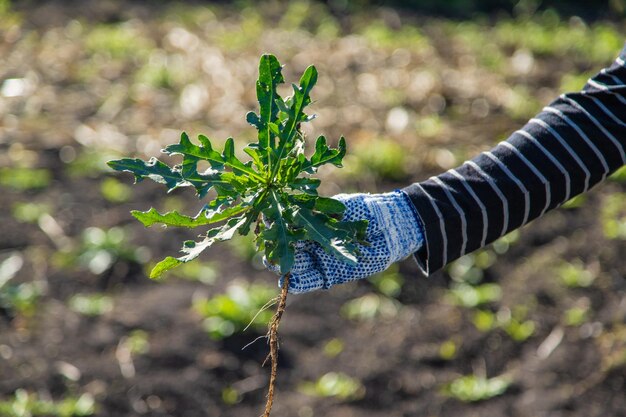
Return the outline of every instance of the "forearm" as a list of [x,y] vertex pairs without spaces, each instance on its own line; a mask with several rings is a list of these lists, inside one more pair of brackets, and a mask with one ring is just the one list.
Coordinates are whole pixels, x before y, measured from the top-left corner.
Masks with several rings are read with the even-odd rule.
[[502,143],[457,168],[405,188],[418,213],[424,230],[425,244],[416,254],[417,261],[428,275],[461,256],[486,245],[503,235],[531,221],[595,185],[626,163],[626,87],[625,48],[613,65],[592,78],[582,91],[561,96]]

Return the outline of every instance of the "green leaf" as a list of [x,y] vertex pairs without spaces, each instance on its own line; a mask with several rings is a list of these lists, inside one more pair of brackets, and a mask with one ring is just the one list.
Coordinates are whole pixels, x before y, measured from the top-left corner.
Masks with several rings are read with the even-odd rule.
[[298,178],[288,184],[290,185],[288,186],[294,190],[299,190],[308,194],[312,195],[317,196],[317,189],[321,182],[319,179],[311,178]]
[[343,214],[346,208],[344,204],[340,201],[329,197],[321,197],[316,195],[304,194],[292,194],[287,197],[290,203],[333,216],[339,216]]
[[[251,168],[242,163],[235,155],[234,146],[234,139],[228,138],[225,144],[223,153],[221,154],[214,150],[209,139],[205,136],[201,135],[198,137],[201,143],[201,147],[192,143],[187,134],[182,132],[179,144],[169,145],[165,148],[165,152],[171,155],[183,155],[182,174],[185,179],[194,184],[198,190],[199,194],[203,196],[209,188],[219,182],[222,177],[224,165],[232,168],[235,173],[239,175],[244,174],[250,177],[259,180],[264,179]],[[208,161],[215,171],[201,174],[197,170],[197,163],[201,160]]]
[[243,163],[235,156],[234,138],[228,138],[225,143],[224,150],[222,155],[223,159],[227,165],[233,168],[234,173],[239,174],[246,174],[254,178],[263,180],[263,178],[255,172],[248,166]]
[[360,220],[358,221],[353,221],[349,222],[343,221],[338,222],[335,226],[339,229],[347,231],[352,240],[356,241],[364,245],[370,245],[366,240],[367,233],[367,229],[369,222],[366,220]]
[[[168,212],[164,214],[159,213],[156,209],[152,208],[149,210],[144,212],[132,209],[131,214],[145,226],[149,227],[154,224],[161,223],[167,226],[186,227],[194,227],[204,224],[198,222],[194,218],[182,215],[175,211]],[[205,220],[200,217],[200,221]]]
[[317,242],[328,252],[333,254],[342,260],[352,265],[356,264],[357,259],[354,253],[356,247],[348,244],[344,239],[349,236],[346,231],[336,227],[337,222],[327,216],[313,212],[304,208],[299,208],[293,215],[294,220],[297,225],[303,227],[306,233],[306,238]]
[[339,215],[344,213],[346,208],[344,204],[340,201],[332,198],[324,197],[317,197],[315,200],[315,210],[325,213],[330,214],[334,214]]
[[175,258],[170,256],[168,256],[153,267],[150,273],[150,279],[156,279],[160,278],[163,273],[181,264],[182,262]]
[[249,144],[244,148],[244,152],[249,155],[252,159],[254,164],[261,173],[265,173],[266,167],[261,159],[261,155],[259,151],[259,148],[257,144]]
[[228,240],[232,238],[239,227],[245,222],[246,218],[244,217],[238,217],[236,218],[231,218],[225,225],[209,230],[203,240],[199,242],[189,241],[185,242],[182,250],[186,255],[178,258],[176,258],[182,262],[188,262],[194,259],[202,253],[206,249],[216,242],[221,241]]
[[226,209],[222,211],[212,210],[205,208],[195,217],[191,217],[183,215],[175,211],[171,211],[164,214],[159,213],[156,209],[152,208],[144,212],[135,210],[131,211],[132,215],[141,222],[144,226],[149,227],[155,224],[161,224],[168,226],[194,228],[200,226],[216,223],[245,211],[249,208],[241,204]]
[[311,157],[310,162],[302,167],[303,170],[312,173],[316,171],[319,166],[330,163],[338,167],[342,167],[342,161],[346,151],[346,145],[344,136],[340,138],[337,149],[329,148],[327,145],[325,136],[319,136],[316,142],[315,152]]
[[280,162],[273,167],[271,178],[274,178],[285,155],[289,154],[295,143],[294,138],[301,122],[306,121],[307,116],[302,110],[311,102],[310,93],[317,81],[318,74],[315,66],[309,66],[301,77],[299,86],[293,86],[294,94],[292,98],[287,120],[285,126],[281,131],[279,144],[276,151],[276,159]]
[[[277,92],[277,85],[285,82],[282,73],[282,68],[276,56],[266,54],[261,57],[259,64],[259,77],[256,86],[258,100],[260,107],[260,112],[259,117],[253,117],[248,114],[247,120],[257,127],[259,132],[258,139],[260,148],[269,151],[275,147],[274,140],[275,135],[271,133],[269,125],[276,120],[279,110],[276,101],[281,99]],[[265,162],[271,165],[271,161],[268,156]]]
[[119,171],[131,172],[135,177],[136,182],[142,181],[145,177],[159,183],[165,184],[170,191],[178,187],[191,185],[187,181],[183,179],[180,173],[176,170],[171,168],[164,163],[153,157],[147,162],[140,159],[130,159],[128,158],[108,161],[107,165],[113,169]]
[[257,222],[262,211],[267,208],[270,203],[267,197],[268,193],[267,188],[258,192],[254,195],[250,197],[250,202],[251,208],[246,214],[246,222],[243,223],[239,229],[239,233],[242,235],[247,235],[253,222]]
[[294,250],[293,243],[304,236],[303,234],[293,230],[289,225],[286,220],[289,216],[287,208],[275,191],[271,191],[272,204],[266,212],[267,218],[273,220],[269,227],[262,233],[262,237],[267,241],[271,242],[270,249],[267,255],[268,260],[279,265],[282,274],[286,274],[291,268],[294,262]]
[[220,170],[224,167],[224,160],[221,154],[213,149],[209,138],[203,135],[199,135],[198,138],[201,143],[201,147],[192,143],[188,135],[184,131],[181,135],[180,142],[176,144],[169,145],[163,150],[170,155],[182,155],[184,159],[187,158],[191,158],[195,161],[202,160],[208,161],[213,169]]
[[[209,139],[204,136],[198,137],[203,146],[198,146],[192,143],[187,134],[182,132],[179,144],[168,145],[164,151],[170,155],[183,155],[183,160],[179,169],[181,177],[187,182],[193,186],[200,197],[204,197],[212,187],[220,186],[223,188],[231,188],[229,182],[223,180],[223,176],[220,170],[224,168],[224,163],[223,159],[219,153],[213,150]],[[209,162],[213,170],[200,173],[197,170],[197,165],[200,160],[204,160]]]

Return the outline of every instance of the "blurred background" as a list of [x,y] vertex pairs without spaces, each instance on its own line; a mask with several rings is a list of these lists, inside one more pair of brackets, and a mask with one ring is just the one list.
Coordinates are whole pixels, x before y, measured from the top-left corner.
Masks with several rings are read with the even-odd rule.
[[[145,228],[128,214],[131,209],[179,210],[193,216],[203,205],[189,189],[165,195],[163,186],[146,182],[132,186],[132,175],[119,175],[106,168],[105,160],[122,156],[155,157],[184,130],[193,136],[203,133],[219,143],[232,135],[240,147],[256,137],[243,116],[257,107],[254,86],[259,55],[273,52],[285,66],[286,80],[294,83],[307,65],[316,64],[320,74],[312,108],[318,117],[305,128],[312,134],[326,134],[334,144],[341,134],[349,140],[345,168],[322,170],[322,193],[390,191],[446,170],[501,141],[562,92],[580,89],[589,77],[612,62],[624,44],[626,1],[455,0],[369,1],[332,0],[203,2],[91,0],[83,1],[0,1],[0,416],[259,416],[264,403],[269,370],[260,366],[269,350],[263,338],[271,311],[262,313],[243,331],[258,310],[278,293],[275,276],[264,270],[250,240],[241,238],[216,246],[196,261],[174,270],[165,282],[150,282],[145,274],[156,261],[177,253],[183,240],[194,238],[199,231]],[[374,278],[325,291],[291,297],[281,327],[281,355],[274,415],[299,417],[510,416],[626,416],[626,171],[621,170],[591,192],[485,248],[461,258],[426,280],[410,258]]]

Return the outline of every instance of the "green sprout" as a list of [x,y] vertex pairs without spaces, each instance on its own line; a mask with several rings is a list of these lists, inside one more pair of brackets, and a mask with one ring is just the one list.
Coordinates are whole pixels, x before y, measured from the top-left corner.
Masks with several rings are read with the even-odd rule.
[[192,308],[204,318],[203,326],[213,340],[220,340],[242,331],[249,326],[257,330],[264,328],[273,314],[265,309],[268,300],[274,296],[274,288],[266,285],[256,284],[248,285],[244,283],[233,283],[227,288],[226,293],[216,295],[210,298],[203,298],[195,301]]
[[458,378],[447,384],[443,388],[444,395],[466,402],[476,402],[486,400],[495,397],[504,393],[511,384],[510,378],[505,376],[501,376],[490,378],[481,377],[476,375],[467,375]]
[[307,395],[315,397],[335,397],[341,400],[353,400],[362,398],[365,393],[365,388],[360,381],[342,373],[330,372],[324,375],[314,382],[311,381],[303,382],[298,387],[299,391]]
[[101,294],[76,294],[71,297],[68,303],[71,309],[80,314],[87,316],[99,316],[110,312],[113,308],[113,300],[108,296]]
[[68,397],[56,402],[40,399],[36,394],[32,394],[23,389],[17,389],[13,397],[7,400],[0,400],[0,415],[8,417],[32,417],[36,416],[61,417],[72,417],[89,416],[95,414],[95,403],[94,399],[91,395],[86,393],[77,398],[75,397]]

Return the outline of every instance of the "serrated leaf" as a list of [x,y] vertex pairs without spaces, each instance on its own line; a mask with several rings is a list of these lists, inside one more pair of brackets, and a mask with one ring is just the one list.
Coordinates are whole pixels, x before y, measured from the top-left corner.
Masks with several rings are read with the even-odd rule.
[[247,235],[249,232],[251,226],[254,222],[258,221],[261,211],[265,209],[269,204],[266,190],[261,190],[257,194],[250,197],[250,202],[251,208],[246,214],[246,220],[240,227],[238,232],[242,235]]
[[[204,196],[211,187],[218,184],[222,174],[224,166],[230,167],[236,174],[249,176],[260,180],[262,177],[250,167],[245,165],[235,156],[234,145],[234,141],[231,137],[225,142],[224,151],[222,154],[214,150],[210,141],[206,136],[201,135],[197,138],[201,141],[201,147],[192,143],[187,134],[182,132],[179,144],[169,145],[163,150],[171,155],[183,155],[182,172],[182,176],[188,181],[194,185],[201,196]],[[197,172],[197,163],[201,160],[209,162],[213,170],[202,173]],[[227,185],[222,182],[222,186]]]
[[[275,56],[266,54],[261,57],[259,64],[259,77],[256,84],[257,96],[260,107],[260,113],[255,124],[259,131],[258,139],[260,148],[270,150],[275,147],[274,140],[274,135],[270,132],[269,125],[277,119],[279,109],[275,102],[281,98],[277,92],[277,85],[285,82],[282,73],[282,68]],[[265,162],[272,164],[269,160]]]
[[158,263],[152,270],[149,277],[154,279],[159,277],[165,272],[179,265],[193,260],[214,243],[218,241],[222,241],[231,239],[236,231],[245,221],[244,217],[230,219],[225,225],[209,230],[203,240],[199,242],[191,241],[185,241],[182,251],[186,254],[178,258],[168,257]]
[[327,216],[313,212],[304,208],[300,208],[293,214],[294,222],[305,230],[307,239],[312,240],[319,243],[323,249],[349,264],[354,265],[357,261],[356,256],[344,239],[347,235],[346,231],[338,228],[334,225],[335,221]]
[[170,155],[181,155],[185,158],[193,157],[195,161],[202,160],[208,161],[213,169],[220,170],[224,167],[224,160],[221,154],[213,149],[210,139],[203,135],[199,135],[198,138],[202,145],[198,146],[192,143],[188,135],[182,131],[179,143],[166,146],[167,147],[163,150]]
[[291,151],[295,143],[294,138],[298,130],[299,124],[305,120],[307,116],[303,111],[306,106],[311,103],[310,93],[317,81],[318,74],[315,66],[309,66],[301,77],[299,86],[294,85],[294,94],[290,102],[290,106],[288,114],[288,118],[283,129],[281,130],[279,138],[280,138],[278,146],[276,150],[276,158],[279,163],[275,165],[272,171],[272,178],[277,173],[283,158]]
[[107,165],[113,169],[119,171],[131,172],[134,176],[137,183],[146,177],[158,183],[166,184],[169,192],[178,187],[191,185],[185,180],[184,180],[179,172],[171,168],[166,164],[153,157],[147,162],[140,159],[133,159],[127,158],[108,161]]
[[346,147],[345,138],[342,136],[339,141],[338,146],[336,149],[328,147],[325,136],[319,136],[316,142],[315,151],[311,158],[309,163],[304,165],[302,169],[306,171],[314,172],[322,165],[330,163],[338,167],[342,167],[342,161],[346,151]]
[[263,231],[262,236],[266,241],[271,241],[270,250],[267,254],[268,261],[279,264],[281,274],[286,274],[291,268],[294,262],[294,248],[292,244],[299,239],[303,237],[303,234],[293,230],[287,222],[288,214],[284,203],[275,191],[271,191],[272,204],[266,212],[268,218],[273,220],[269,227]]
[[[152,208],[149,210],[144,212],[132,209],[131,214],[145,226],[149,227],[155,224],[163,224],[167,226],[184,227],[195,227],[206,223],[196,223],[198,220],[188,216],[182,215],[175,211],[168,212],[164,214],[159,213],[156,209]],[[200,217],[200,221],[205,220]]]
[[239,174],[246,174],[254,178],[261,179],[263,178],[255,172],[248,166],[247,166],[238,159],[235,153],[234,140],[233,138],[228,138],[225,143],[223,152],[222,157],[225,163],[232,168],[234,173]]
[[[187,182],[193,186],[200,197],[204,197],[211,188],[218,186],[228,189],[231,188],[229,182],[223,180],[221,170],[224,168],[224,162],[222,156],[217,152],[213,150],[209,139],[204,136],[198,137],[203,146],[198,146],[192,143],[187,134],[183,132],[179,143],[167,146],[164,151],[171,155],[183,155],[183,160],[179,170],[181,177]],[[201,173],[197,171],[197,165],[200,160],[208,161],[213,169]]]
[[225,225],[209,230],[203,240],[199,242],[189,241],[185,242],[182,251],[186,254],[183,256],[176,259],[184,263],[192,260],[196,258],[205,250],[216,242],[228,240],[232,238],[237,230],[245,221],[245,217],[230,218]]
[[265,172],[266,168],[262,160],[260,152],[257,144],[249,144],[244,148],[244,152],[249,155],[252,159],[254,164],[261,173]]
[[144,226],[149,227],[155,224],[162,224],[166,226],[194,228],[200,226],[216,223],[243,212],[249,208],[240,204],[226,209],[222,211],[211,210],[206,208],[201,211],[194,217],[186,216],[181,214],[176,211],[172,211],[162,214],[153,208],[144,212],[135,210],[131,211],[132,215],[141,222]]

